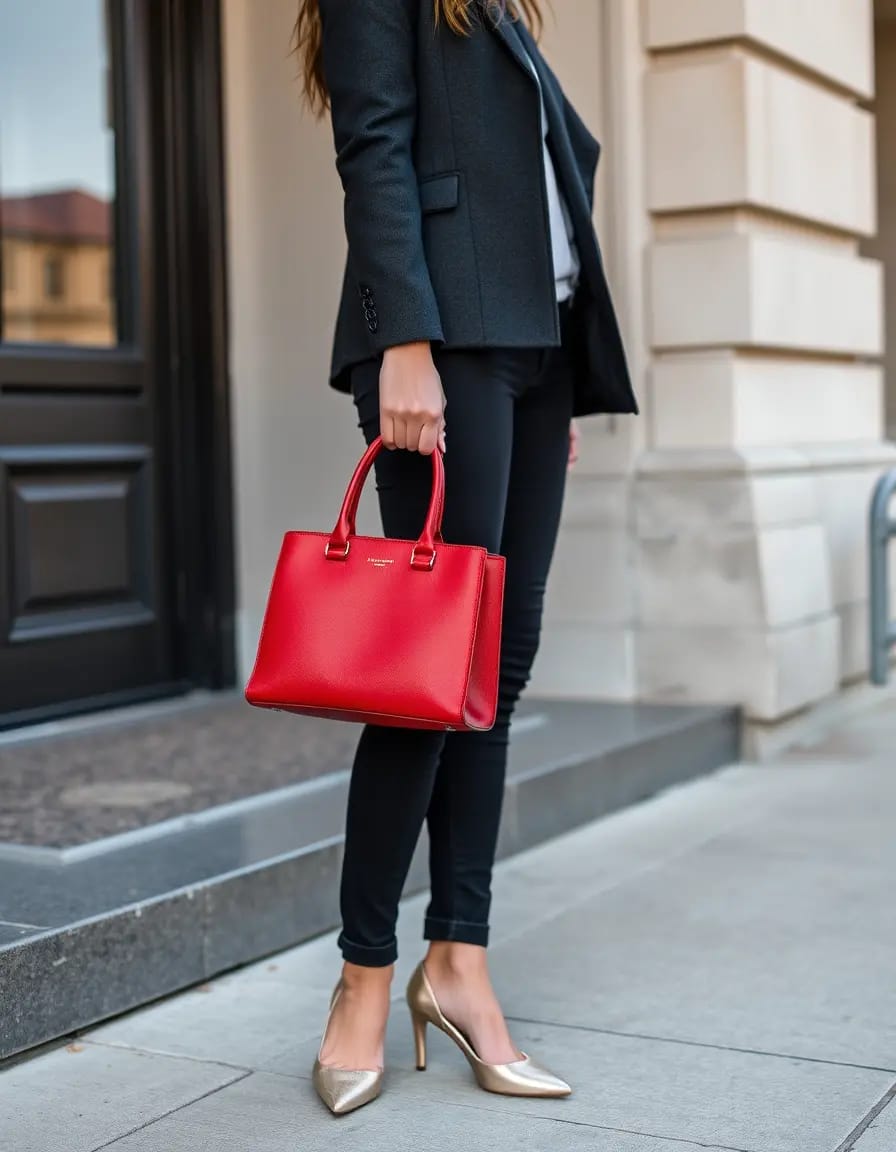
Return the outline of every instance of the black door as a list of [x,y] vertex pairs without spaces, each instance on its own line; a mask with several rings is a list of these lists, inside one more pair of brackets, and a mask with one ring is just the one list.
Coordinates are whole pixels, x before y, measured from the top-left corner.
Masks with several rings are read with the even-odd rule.
[[[0,0],[0,233],[2,237],[2,306],[0,310],[0,726],[183,690],[195,683],[224,683],[228,677],[228,601],[229,536],[226,447],[219,442],[226,397],[222,330],[215,313],[223,315],[221,237],[210,233],[208,194],[218,203],[221,185],[179,193],[195,115],[209,116],[209,138],[217,140],[217,65],[214,5],[197,0],[195,34],[206,38],[205,53],[185,54],[182,76],[175,71],[179,51],[174,0]],[[203,275],[216,280],[204,314],[192,317],[177,304]],[[196,235],[188,215],[195,200],[204,202],[203,227]],[[208,170],[189,172],[192,181],[209,181]],[[197,522],[203,494],[209,496],[202,525]],[[190,70],[205,66],[204,86]]]

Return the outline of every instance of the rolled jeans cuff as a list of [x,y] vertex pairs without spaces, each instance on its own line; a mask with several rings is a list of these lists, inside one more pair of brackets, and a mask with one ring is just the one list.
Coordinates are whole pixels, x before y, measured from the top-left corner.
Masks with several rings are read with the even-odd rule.
[[394,937],[388,944],[380,946],[370,946],[360,945],[348,939],[342,932],[338,939],[338,945],[345,961],[358,966],[375,968],[380,967],[386,967],[395,963],[398,956],[397,941]]
[[457,920],[447,920],[426,916],[424,927],[424,939],[431,941],[450,941],[487,947],[489,936],[489,926],[485,924],[478,924]]

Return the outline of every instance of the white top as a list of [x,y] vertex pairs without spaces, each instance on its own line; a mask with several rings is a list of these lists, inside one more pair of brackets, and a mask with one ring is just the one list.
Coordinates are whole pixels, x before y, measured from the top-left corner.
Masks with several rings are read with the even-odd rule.
[[[550,235],[555,277],[556,295],[558,303],[568,299],[572,296],[577,283],[580,265],[573,236],[573,230],[567,206],[560,192],[554,166],[547,143],[548,122],[542,93],[541,98],[541,119],[543,138],[543,155],[550,224]],[[541,92],[541,83],[531,58],[526,55]]]

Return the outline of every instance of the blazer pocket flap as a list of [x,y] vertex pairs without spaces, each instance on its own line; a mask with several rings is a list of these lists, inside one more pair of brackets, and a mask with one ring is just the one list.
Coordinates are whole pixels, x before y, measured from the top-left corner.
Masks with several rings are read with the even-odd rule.
[[425,179],[419,183],[419,189],[421,207],[423,214],[453,209],[457,207],[459,198],[459,173],[449,173]]

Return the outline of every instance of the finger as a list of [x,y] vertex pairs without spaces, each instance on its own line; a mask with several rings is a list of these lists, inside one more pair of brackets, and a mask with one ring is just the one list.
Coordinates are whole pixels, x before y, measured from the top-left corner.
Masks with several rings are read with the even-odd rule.
[[438,439],[438,446],[440,451],[444,454],[446,451],[446,443],[445,432],[444,428],[439,432]]
[[439,426],[435,423],[429,423],[422,427],[420,436],[418,449],[421,454],[426,455],[431,455],[439,445]]
[[391,451],[395,448],[395,439],[394,422],[391,416],[381,412],[380,425],[380,432],[384,446]]
[[425,426],[418,418],[407,420],[406,426],[407,432],[406,446],[409,451],[420,451],[421,435]]
[[405,449],[407,446],[407,425],[405,420],[400,417],[393,418],[394,430],[394,437],[395,447],[399,449]]

